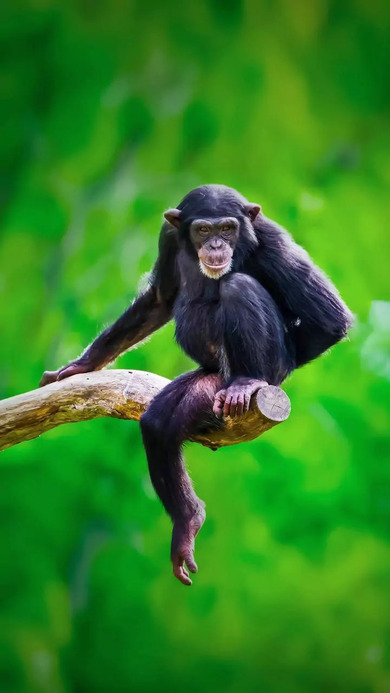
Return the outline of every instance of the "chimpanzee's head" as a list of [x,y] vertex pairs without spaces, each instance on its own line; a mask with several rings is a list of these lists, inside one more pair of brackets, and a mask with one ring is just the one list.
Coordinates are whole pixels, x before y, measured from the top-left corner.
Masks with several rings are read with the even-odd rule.
[[238,251],[257,244],[256,238],[252,224],[261,210],[259,205],[251,204],[243,197],[233,189],[220,185],[206,185],[195,189],[186,195],[177,208],[167,210],[164,214],[165,219],[173,226],[179,230],[179,241],[192,257],[198,259],[200,270],[208,277],[217,280],[232,269],[233,258]]

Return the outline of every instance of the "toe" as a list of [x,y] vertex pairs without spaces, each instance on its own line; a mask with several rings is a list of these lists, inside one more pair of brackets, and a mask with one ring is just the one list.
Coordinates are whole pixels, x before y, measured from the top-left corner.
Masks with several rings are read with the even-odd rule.
[[231,395],[227,394],[226,397],[224,404],[223,410],[223,414],[226,416],[229,415],[230,411],[230,407],[231,399],[232,399]]
[[218,417],[222,415],[223,411],[223,405],[219,401],[215,401],[213,405],[213,413]]
[[216,416],[221,416],[223,412],[223,407],[225,400],[226,394],[226,390],[219,390],[221,391],[217,392],[214,398],[213,411]]
[[231,417],[235,417],[236,416],[237,402],[237,394],[233,394],[230,405],[230,415]]
[[198,571],[198,567],[194,559],[193,554],[188,554],[185,559],[185,563],[188,569],[191,573],[197,573]]
[[237,402],[236,413],[237,415],[241,415],[243,413],[245,404],[244,397],[243,393],[238,396]]
[[191,586],[192,582],[187,571],[184,566],[182,561],[176,561],[178,562],[173,562],[173,572],[176,578],[183,584],[187,586]]

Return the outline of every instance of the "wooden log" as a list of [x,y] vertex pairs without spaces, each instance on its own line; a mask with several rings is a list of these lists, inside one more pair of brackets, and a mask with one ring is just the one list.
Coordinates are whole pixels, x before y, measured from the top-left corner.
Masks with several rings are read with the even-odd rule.
[[[109,369],[73,376],[38,389],[0,401],[0,450],[37,437],[51,429],[65,423],[73,423],[103,417],[110,417],[138,421],[155,395],[170,381],[165,378],[148,372],[120,369]],[[196,436],[191,439],[215,450],[220,447],[254,439],[272,427],[287,419],[290,412],[290,402],[285,392],[275,386],[265,386],[253,396],[250,410],[241,416],[233,418],[225,417],[223,429]]]

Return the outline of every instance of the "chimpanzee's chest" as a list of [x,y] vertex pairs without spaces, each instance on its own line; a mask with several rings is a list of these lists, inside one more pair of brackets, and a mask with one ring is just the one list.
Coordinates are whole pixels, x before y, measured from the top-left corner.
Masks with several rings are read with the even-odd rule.
[[218,369],[219,363],[218,355],[222,340],[221,319],[219,298],[218,294],[212,297],[201,297],[194,298],[184,295],[179,296],[174,307],[174,316],[176,327],[175,332],[176,340],[183,350],[194,360],[206,368]]

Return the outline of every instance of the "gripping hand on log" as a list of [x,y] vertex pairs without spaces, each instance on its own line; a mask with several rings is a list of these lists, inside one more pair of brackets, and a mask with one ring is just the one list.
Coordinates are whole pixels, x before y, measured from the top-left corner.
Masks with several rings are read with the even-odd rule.
[[78,374],[82,374],[96,370],[88,364],[77,360],[55,371],[46,371],[44,372],[39,384],[39,387],[42,387],[51,383],[62,380],[73,375]]

